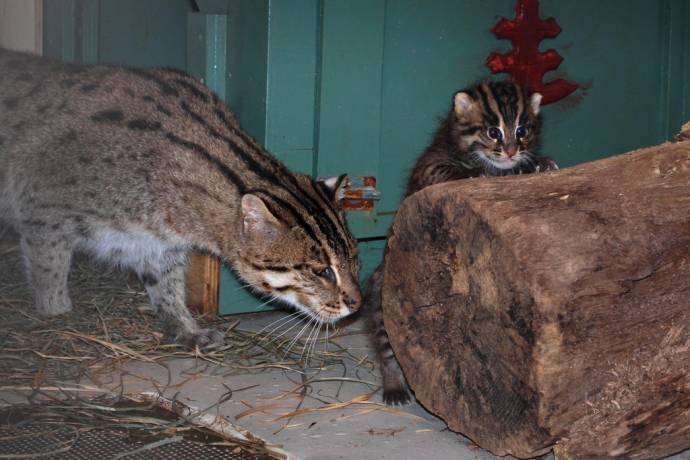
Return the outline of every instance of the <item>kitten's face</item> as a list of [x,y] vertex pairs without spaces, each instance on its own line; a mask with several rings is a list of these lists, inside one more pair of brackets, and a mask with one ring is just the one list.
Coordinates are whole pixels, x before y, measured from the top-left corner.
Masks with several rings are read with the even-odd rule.
[[[242,200],[244,220],[242,232],[243,244],[239,262],[235,267],[243,279],[249,283],[253,289],[270,298],[274,298],[290,305],[321,323],[332,323],[356,311],[362,303],[358,280],[357,244],[348,233],[340,230],[345,228],[344,219],[335,206],[340,221],[329,227],[333,231],[327,236],[305,230],[301,225],[289,225],[274,216],[262,200],[254,195],[245,195]],[[301,216],[314,224],[309,228],[318,228],[317,220],[321,219],[322,225],[327,216]]]
[[454,130],[461,151],[469,153],[471,161],[477,166],[482,167],[490,174],[499,174],[515,169],[522,163],[531,161],[531,148],[536,146],[536,131],[538,127],[538,116],[541,99],[539,92],[529,95],[519,86],[513,83],[493,82],[481,84],[469,91],[457,93],[454,98],[454,111],[456,119]]

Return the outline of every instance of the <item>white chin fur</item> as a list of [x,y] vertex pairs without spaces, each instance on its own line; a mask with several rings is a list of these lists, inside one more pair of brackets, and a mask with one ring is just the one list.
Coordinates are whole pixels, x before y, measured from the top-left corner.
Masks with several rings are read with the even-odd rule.
[[519,161],[511,159],[506,161],[498,161],[488,157],[484,152],[478,152],[480,157],[483,162],[485,162],[498,169],[512,169],[518,165]]

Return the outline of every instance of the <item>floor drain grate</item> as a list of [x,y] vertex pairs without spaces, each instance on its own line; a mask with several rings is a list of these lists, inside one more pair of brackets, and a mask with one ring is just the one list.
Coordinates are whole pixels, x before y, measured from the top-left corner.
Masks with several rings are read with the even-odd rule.
[[28,425],[20,427],[1,427],[0,432],[0,458],[27,458],[89,460],[112,460],[116,458],[131,460],[159,459],[172,460],[255,460],[264,458],[242,451],[240,447],[230,448],[208,445],[179,437],[165,438],[155,442],[133,440],[124,432],[113,430],[94,430],[80,433],[64,426],[47,426],[42,424],[37,426]]

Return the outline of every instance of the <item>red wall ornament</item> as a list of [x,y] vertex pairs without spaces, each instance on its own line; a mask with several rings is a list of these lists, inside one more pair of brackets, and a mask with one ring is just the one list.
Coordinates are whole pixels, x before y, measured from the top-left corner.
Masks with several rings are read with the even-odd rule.
[[551,103],[566,97],[578,89],[578,85],[561,78],[555,79],[548,82],[542,82],[545,73],[555,69],[559,66],[563,59],[557,51],[550,49],[544,52],[539,52],[539,42],[546,38],[553,38],[559,35],[561,28],[554,18],[540,19],[539,14],[539,0],[518,0],[516,4],[516,18],[512,20],[503,18],[490,30],[499,38],[512,40],[513,48],[508,54],[491,53],[485,62],[493,73],[505,72],[510,74],[513,81],[543,95],[542,105]]

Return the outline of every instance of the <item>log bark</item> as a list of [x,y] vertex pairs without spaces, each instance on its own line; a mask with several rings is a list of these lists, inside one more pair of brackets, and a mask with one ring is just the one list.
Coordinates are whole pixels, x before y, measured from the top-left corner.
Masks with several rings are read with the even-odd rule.
[[623,458],[628,459],[656,459],[690,448],[690,158],[690,141],[666,144],[554,172],[514,177],[470,179],[430,187],[406,199],[398,212],[388,244],[382,293],[385,323],[394,351],[418,400],[455,430],[496,454],[528,458],[554,449],[557,459]]

